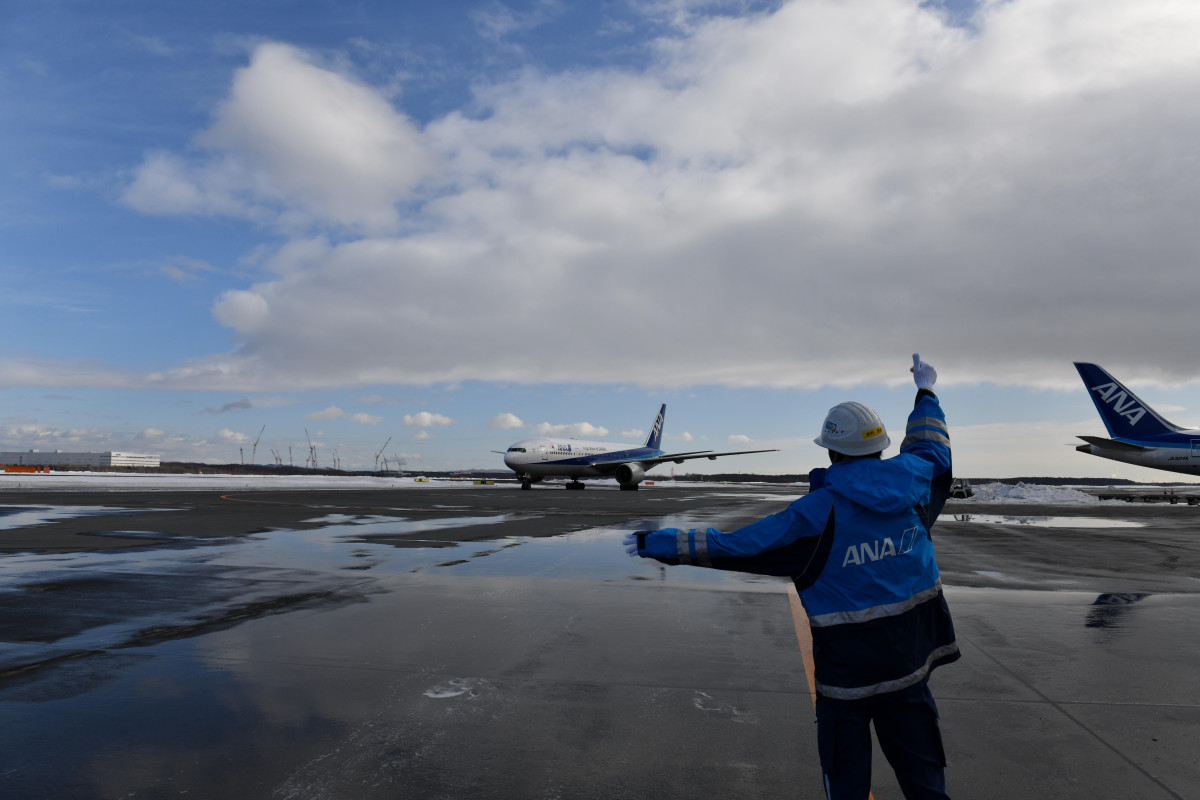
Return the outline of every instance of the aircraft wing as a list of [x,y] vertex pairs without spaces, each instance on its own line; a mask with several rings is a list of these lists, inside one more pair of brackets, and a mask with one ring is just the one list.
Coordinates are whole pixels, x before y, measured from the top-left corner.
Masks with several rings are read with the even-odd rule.
[[715,453],[711,450],[692,450],[680,453],[667,453],[661,456],[637,456],[630,458],[614,458],[610,461],[602,461],[598,459],[587,466],[601,473],[616,473],[618,467],[623,464],[641,464],[644,468],[648,469],[670,461],[681,464],[692,458],[704,458],[715,459],[721,456],[742,456],[746,453],[759,452],[777,452],[779,447],[771,447],[767,450],[736,450],[729,452]]
[[689,459],[707,458],[713,460],[721,456],[767,452],[774,452],[778,449],[734,451],[714,453],[710,451],[692,451],[647,457],[643,456],[609,460],[595,460],[588,465],[602,473],[614,473],[621,464],[636,463],[643,465],[647,469],[666,462],[682,463]]
[[702,458],[713,460],[722,456],[768,452],[777,452],[776,448],[766,449],[721,452],[701,451],[666,454],[649,458],[631,459],[647,466],[652,466],[667,462],[681,463],[687,460]]
[[[653,457],[661,460],[664,459],[673,460],[674,458],[685,457],[692,458],[701,457],[705,457],[713,451],[708,450],[704,450],[700,451],[687,451],[679,453],[667,455],[662,455]],[[633,460],[646,461],[645,457],[638,459],[630,459]]]

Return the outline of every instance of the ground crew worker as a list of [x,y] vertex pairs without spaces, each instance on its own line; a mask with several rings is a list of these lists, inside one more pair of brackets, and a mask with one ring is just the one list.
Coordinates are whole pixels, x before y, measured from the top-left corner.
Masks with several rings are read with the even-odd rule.
[[937,372],[914,353],[912,370],[918,391],[899,455],[883,460],[882,452],[891,442],[879,417],[865,405],[850,401],[831,408],[815,443],[827,449],[831,466],[809,473],[810,491],[778,513],[729,533],[713,529],[638,531],[625,535],[626,552],[672,564],[687,564],[755,573],[791,576],[800,596],[812,631],[819,755],[829,800],[866,800],[870,792],[872,720],[882,749],[906,798],[945,798],[944,759],[936,706],[927,684],[932,669],[960,658],[951,618],[942,590],[929,531],[947,499],[952,479],[948,431],[938,399],[932,390]]

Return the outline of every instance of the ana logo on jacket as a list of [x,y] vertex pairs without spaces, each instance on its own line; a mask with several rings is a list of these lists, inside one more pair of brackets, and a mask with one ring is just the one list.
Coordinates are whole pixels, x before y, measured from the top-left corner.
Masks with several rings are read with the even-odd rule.
[[904,531],[902,536],[899,551],[891,538],[887,536],[881,540],[868,541],[857,544],[852,544],[847,547],[843,560],[842,567],[850,565],[860,565],[881,560],[886,557],[910,552],[914,545],[918,528],[914,527]]

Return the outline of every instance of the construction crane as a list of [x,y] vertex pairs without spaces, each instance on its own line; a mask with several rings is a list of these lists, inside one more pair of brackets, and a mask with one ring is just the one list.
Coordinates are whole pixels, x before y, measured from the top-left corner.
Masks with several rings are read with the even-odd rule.
[[305,427],[306,437],[308,441],[310,454],[308,463],[311,469],[318,469],[317,460],[317,454],[316,447],[312,442],[307,428]]
[[252,459],[251,463],[252,465],[256,464],[256,451],[257,445],[261,438],[262,434],[265,430],[265,423],[260,430],[259,434],[252,446]]
[[375,470],[378,474],[380,458],[387,446],[390,442],[392,437],[389,436],[387,440],[377,453],[375,453]]

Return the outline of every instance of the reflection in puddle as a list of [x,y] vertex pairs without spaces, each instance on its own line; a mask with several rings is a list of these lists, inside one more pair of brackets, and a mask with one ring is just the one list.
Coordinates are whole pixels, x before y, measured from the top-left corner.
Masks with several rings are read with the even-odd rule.
[[1144,523],[1125,520],[1117,520],[1089,517],[1053,516],[1030,516],[983,514],[953,514],[952,519],[956,522],[966,522],[988,524],[1008,524],[1063,528],[1129,528],[1144,527]]
[[277,529],[240,537],[149,543],[144,547],[58,554],[16,553],[1,557],[7,581],[0,588],[0,673],[118,648],[142,648],[165,641],[200,636],[258,618],[324,606],[360,603],[387,591],[393,581],[421,573],[467,579],[536,577],[560,580],[647,580],[680,586],[696,584],[777,590],[781,579],[689,567],[664,568],[656,562],[628,557],[619,543],[628,528],[597,528],[550,537],[502,537],[487,543],[425,539],[420,534],[512,521],[519,515],[474,516],[419,520],[380,516],[358,517],[332,515],[318,520],[329,524],[312,530]]
[[1135,604],[1150,596],[1146,593],[1105,593],[1098,596],[1090,608],[1085,624],[1087,628],[1104,629],[1114,632],[1120,632],[1129,622],[1128,615]]
[[423,695],[428,698],[441,700],[455,698],[465,695],[476,696],[481,685],[487,684],[482,679],[474,678],[457,678],[446,681],[446,683],[437,685],[426,690]]
[[324,538],[340,538],[346,541],[361,543],[384,543],[398,547],[444,547],[453,545],[453,541],[413,538],[413,534],[437,532],[461,528],[491,525],[530,518],[522,514],[498,514],[486,516],[463,516],[416,520],[403,517],[380,515],[353,516],[340,514],[332,514],[324,517],[307,520],[306,524],[322,524],[318,532]]
[[982,570],[975,570],[974,574],[1000,581],[1007,581],[1011,579],[1004,574],[996,571]]
[[806,484],[802,490],[798,489],[775,492],[759,492],[737,491],[724,492],[719,496],[723,499],[731,498],[759,500],[771,502],[775,500],[785,505],[792,502],[802,495],[808,493]]
[[36,526],[62,520],[88,516],[110,516],[140,513],[151,511],[161,511],[166,509],[134,509],[99,506],[6,506],[0,505],[0,530],[12,530]]

